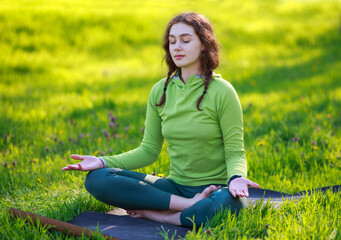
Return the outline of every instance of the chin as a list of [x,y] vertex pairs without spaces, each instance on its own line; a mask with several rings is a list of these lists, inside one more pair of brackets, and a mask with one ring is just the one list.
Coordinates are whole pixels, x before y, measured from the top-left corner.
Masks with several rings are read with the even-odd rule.
[[182,64],[176,64],[175,62],[175,65],[179,68],[181,68],[185,66]]
[[178,67],[185,67],[189,65],[185,63],[180,61],[174,61],[175,65]]

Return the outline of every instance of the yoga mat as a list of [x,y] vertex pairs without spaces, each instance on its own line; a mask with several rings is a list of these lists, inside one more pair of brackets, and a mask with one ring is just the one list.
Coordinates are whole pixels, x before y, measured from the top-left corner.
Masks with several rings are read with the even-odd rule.
[[324,193],[329,190],[330,190],[334,193],[335,193],[341,190],[341,185],[334,185],[336,186],[331,186],[319,188],[311,190],[303,191],[297,193],[291,194],[289,194],[281,192],[269,190],[258,188],[260,189],[253,188],[249,188],[249,197],[248,199],[250,204],[254,203],[255,201],[263,199],[264,203],[268,201],[274,204],[275,207],[279,207],[283,200],[300,200],[301,198],[314,192],[320,192]]
[[141,218],[133,218],[126,215],[115,215],[106,213],[102,213],[90,211],[87,211],[77,216],[71,221],[69,223],[79,226],[86,227],[90,229],[95,229],[99,223],[99,230],[103,232],[104,234],[117,237],[118,238],[124,240],[136,239],[141,240],[163,240],[164,238],[160,233],[163,228],[168,234],[169,239],[172,239],[173,234],[177,236],[173,239],[177,239],[180,237],[184,237],[187,233],[187,232],[192,230],[192,228],[188,228],[176,226],[170,224],[160,223],[145,219]]
[[[187,232],[193,229],[151,221],[146,219],[129,217],[126,213],[125,210],[117,208],[107,213],[102,213],[90,211],[84,212],[76,217],[68,223],[26,212],[15,209],[10,209],[9,211],[12,216],[26,218],[28,214],[36,222],[38,217],[42,225],[49,224],[53,227],[50,228],[65,233],[70,233],[75,236],[79,236],[82,232],[86,231],[88,237],[92,235],[91,230],[96,230],[97,225],[99,227],[99,231],[108,238],[111,236],[115,239],[130,240],[130,239],[149,240],[160,240],[165,238],[160,233],[164,229],[170,239],[175,235],[175,240],[185,236]],[[262,189],[249,188],[249,204],[253,204],[255,201],[263,199],[263,203],[269,201],[279,207],[283,200],[299,200],[304,196],[309,195],[313,192],[320,192],[324,193],[329,190],[335,193],[341,190],[341,185],[326,187],[290,194],[270,190]],[[26,221],[33,224],[32,221]]]
[[[70,223],[80,226],[86,227],[94,230],[99,223],[99,230],[108,235],[116,237],[123,240],[134,239],[138,239],[145,240],[143,239],[160,240],[165,238],[160,235],[161,227],[162,225],[167,232],[170,240],[173,234],[177,235],[174,239],[185,236],[187,232],[193,230],[190,228],[180,227],[167,224],[163,224],[140,218],[132,218],[127,215],[123,209],[116,209],[107,213],[101,213],[88,211],[81,214],[73,219]],[[330,189],[334,192],[340,191],[341,184],[337,186],[325,187],[316,189],[309,191],[304,191],[293,194],[289,194],[281,192],[263,189],[249,188],[249,204],[253,204],[255,201],[263,199],[264,203],[268,201],[279,207],[283,200],[298,200],[306,195],[310,195],[312,192],[319,191],[323,193]]]

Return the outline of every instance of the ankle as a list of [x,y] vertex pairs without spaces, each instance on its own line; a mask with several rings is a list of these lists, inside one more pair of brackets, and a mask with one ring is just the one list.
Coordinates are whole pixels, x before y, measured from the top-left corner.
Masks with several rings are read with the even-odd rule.
[[183,210],[191,206],[195,203],[194,199],[190,198],[186,198],[174,195],[171,195],[171,198],[169,206],[169,210],[178,212]]
[[162,219],[162,222],[180,226],[181,225],[180,214],[181,216],[181,211],[177,212],[176,212],[169,214],[164,215]]

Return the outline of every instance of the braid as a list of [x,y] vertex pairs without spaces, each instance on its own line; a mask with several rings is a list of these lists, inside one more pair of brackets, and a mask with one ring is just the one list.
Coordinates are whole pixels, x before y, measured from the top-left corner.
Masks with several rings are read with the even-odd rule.
[[203,110],[199,108],[201,102],[204,96],[207,92],[208,87],[213,76],[212,73],[212,71],[210,71],[206,74],[205,75],[204,86],[204,90],[202,95],[199,98],[197,102],[197,108],[200,112],[201,111]]
[[167,75],[167,78],[165,82],[163,90],[163,94],[161,98],[159,103],[157,104],[154,105],[156,106],[162,106],[164,104],[166,97],[166,91],[169,80],[171,77],[172,73],[170,70]]

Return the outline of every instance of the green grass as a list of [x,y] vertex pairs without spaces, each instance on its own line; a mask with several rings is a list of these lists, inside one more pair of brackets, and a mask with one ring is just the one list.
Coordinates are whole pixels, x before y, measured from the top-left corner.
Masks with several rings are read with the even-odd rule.
[[[120,153],[137,147],[142,139],[147,98],[152,85],[166,75],[167,69],[161,62],[163,55],[161,47],[163,32],[169,20],[181,11],[197,11],[211,19],[217,37],[221,44],[221,64],[216,71],[233,84],[239,95],[244,112],[245,146],[248,163],[248,177],[265,188],[289,193],[341,183],[341,60],[341,1],[335,1],[179,1],[47,1],[0,1],[0,218],[0,239],[73,239],[72,237],[30,226],[19,220],[12,220],[7,214],[8,208],[13,207],[65,221],[87,210],[106,212],[111,208],[95,200],[83,188],[85,172],[62,172],[60,168],[72,162],[70,153],[102,155]],[[341,221],[340,193],[323,195],[315,194],[296,203],[287,201],[278,210],[269,205],[262,208],[260,204],[245,210],[237,217],[225,212],[217,215],[210,224],[189,235],[185,239],[269,238],[276,239],[341,239]],[[139,171],[169,174],[169,159],[165,143],[158,162]],[[115,115],[118,126],[109,129],[109,111]],[[105,137],[103,130],[110,132],[110,138]]]

